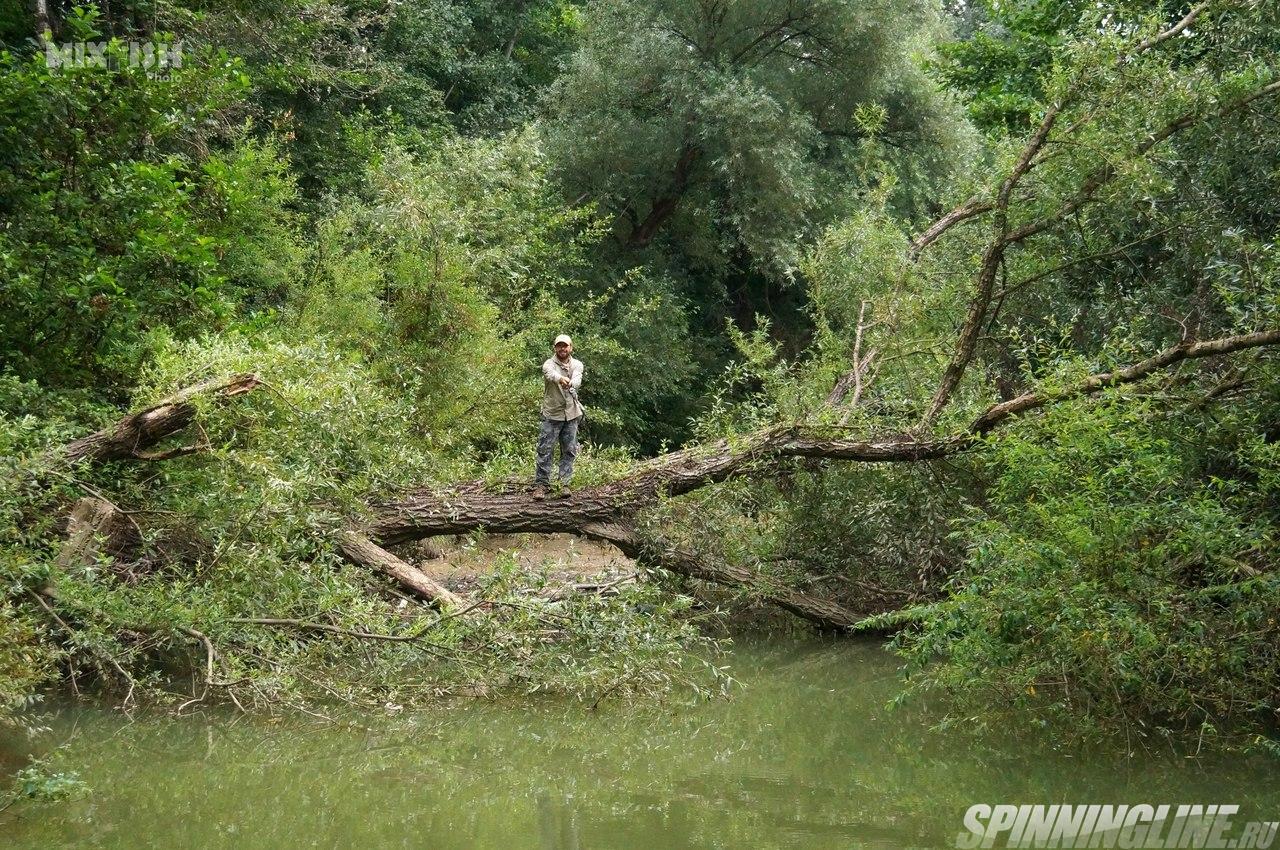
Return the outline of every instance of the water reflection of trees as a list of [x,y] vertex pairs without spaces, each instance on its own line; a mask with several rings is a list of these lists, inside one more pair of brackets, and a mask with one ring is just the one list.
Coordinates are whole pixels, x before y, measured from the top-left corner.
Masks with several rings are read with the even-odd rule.
[[95,793],[84,800],[8,824],[15,846],[178,847],[475,847],[518,848],[785,847],[824,848],[934,846],[949,842],[971,802],[1116,802],[1205,800],[1274,806],[1278,799],[1258,800],[1263,776],[1248,765],[1193,765],[1148,754],[1136,761],[1055,752],[1049,739],[1017,734],[984,745],[927,731],[927,717],[916,709],[890,711],[884,707],[895,691],[895,661],[870,645],[813,642],[742,646],[734,655],[735,674],[749,685],[727,701],[591,711],[581,704],[465,704],[411,717],[353,718],[347,726],[323,727],[232,718],[142,721],[125,725],[117,717],[82,715],[71,759]]

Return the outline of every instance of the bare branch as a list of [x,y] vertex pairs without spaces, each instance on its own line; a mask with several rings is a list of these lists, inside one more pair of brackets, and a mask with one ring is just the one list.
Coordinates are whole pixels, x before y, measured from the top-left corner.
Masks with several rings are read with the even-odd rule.
[[911,241],[909,251],[910,258],[916,259],[923,250],[939,238],[953,226],[992,210],[995,206],[994,201],[984,201],[975,195],[963,204],[937,220]]
[[[979,334],[991,302],[998,269],[1008,248],[1044,231],[1066,218],[1086,204],[1100,188],[1110,182],[1117,174],[1115,167],[1109,163],[1096,170],[1084,180],[1076,194],[1055,212],[1012,230],[1004,226],[1004,208],[999,209],[997,215],[1000,220],[999,233],[984,251],[972,298],[951,359],[920,423],[921,429],[930,426],[950,400],[975,353]],[[1144,156],[1159,144],[1180,131],[1211,119],[1224,117],[1245,108],[1256,100],[1280,90],[1280,79],[1233,101],[1210,113],[1188,113],[1169,123],[1135,147],[1135,158]]]
[[1164,235],[1174,230],[1176,226],[1170,226],[1148,234],[1116,247],[1075,258],[1046,270],[1027,277],[1012,284],[1005,286],[997,293],[996,298],[1003,298],[1034,283],[1079,265],[1120,254],[1129,249],[1146,242]]
[[675,573],[747,591],[763,601],[778,606],[825,628],[849,629],[863,617],[836,603],[803,593],[785,585],[771,582],[767,578],[744,567],[716,563],[692,551],[653,540],[641,541],[631,526],[620,523],[596,523],[583,526],[582,533],[591,538],[611,543],[625,554],[641,562],[648,562]]
[[1158,370],[1167,368],[1184,360],[1222,355],[1251,348],[1280,344],[1280,330],[1271,330],[1199,342],[1186,342],[1170,347],[1147,359],[1115,371],[1096,374],[1073,386],[1054,393],[1030,392],[990,407],[970,425],[970,432],[977,434],[986,433],[1009,418],[1066,398],[1096,393],[1107,387],[1137,381]]
[[[1062,109],[1074,99],[1080,81],[1076,82],[1059,103],[1052,105],[1046,112],[1041,124],[1024,149],[1011,173],[1002,186],[1001,195],[1007,199],[1007,195],[1022,177],[1042,161],[1036,159],[1036,155],[1043,146]],[[1001,207],[999,201],[983,201],[975,196],[937,220],[911,241],[908,254],[913,259],[955,225]],[[1120,58],[1119,64],[1123,64],[1135,56],[1146,52],[1185,31],[1214,1],[1206,0],[1191,9],[1186,16],[1168,29],[1135,45],[1131,51]],[[1071,125],[1067,134],[1073,133],[1082,126],[1082,122]]]
[[1151,38],[1137,44],[1131,54],[1135,55],[1143,53],[1171,38],[1183,32],[1192,25],[1195,21],[1209,6],[1213,5],[1213,0],[1206,0],[1195,6],[1179,21],[1175,25]]

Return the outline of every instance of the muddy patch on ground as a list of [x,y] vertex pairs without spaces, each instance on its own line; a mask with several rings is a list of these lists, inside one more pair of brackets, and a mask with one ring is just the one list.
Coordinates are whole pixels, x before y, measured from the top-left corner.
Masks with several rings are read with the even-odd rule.
[[473,589],[504,559],[513,558],[522,569],[548,572],[548,586],[544,592],[553,593],[562,590],[580,590],[618,585],[628,580],[636,574],[636,563],[611,545],[569,534],[515,534],[483,536],[475,540],[467,538],[438,538],[406,547],[402,554],[430,576],[455,592],[465,593]]

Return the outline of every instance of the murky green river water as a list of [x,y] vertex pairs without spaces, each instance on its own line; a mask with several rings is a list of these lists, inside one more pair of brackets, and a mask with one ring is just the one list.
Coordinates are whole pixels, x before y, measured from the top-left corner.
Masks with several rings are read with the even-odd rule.
[[566,848],[893,848],[952,845],[966,807],[976,802],[1049,803],[1238,802],[1244,815],[1271,820],[1280,815],[1275,759],[1204,761],[1157,754],[1074,756],[1054,751],[1049,740],[1011,729],[1007,741],[978,749],[969,740],[927,732],[918,715],[884,708],[895,690],[896,662],[872,644],[813,642],[739,645],[729,662],[744,686],[732,699],[694,706],[589,712],[583,706],[469,704],[414,717],[364,718],[363,726],[323,728],[233,718],[123,721],[115,714],[82,712],[61,718],[57,735],[73,741],[61,765],[77,771],[93,792],[67,804],[18,806],[0,815],[0,847],[15,848]]

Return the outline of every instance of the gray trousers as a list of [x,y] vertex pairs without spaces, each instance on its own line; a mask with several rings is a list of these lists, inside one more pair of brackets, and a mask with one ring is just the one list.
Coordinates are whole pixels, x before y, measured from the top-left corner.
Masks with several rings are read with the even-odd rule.
[[574,461],[578,453],[577,435],[580,417],[568,420],[542,419],[537,446],[537,454],[535,484],[549,485],[554,449],[557,441],[560,445],[559,480],[566,484],[572,479]]

